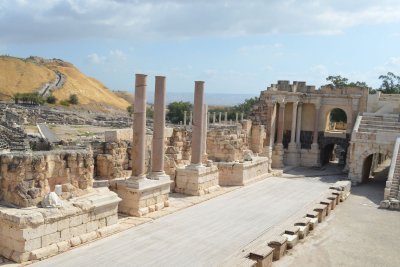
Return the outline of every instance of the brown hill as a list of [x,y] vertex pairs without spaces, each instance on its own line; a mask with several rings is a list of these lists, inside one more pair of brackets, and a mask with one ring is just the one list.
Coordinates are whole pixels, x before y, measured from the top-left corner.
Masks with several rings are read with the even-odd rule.
[[114,92],[117,96],[122,98],[126,100],[129,103],[133,104],[134,102],[134,94],[131,93],[126,91],[114,91]]
[[109,107],[124,110],[130,105],[125,99],[118,96],[108,89],[102,83],[95,79],[87,76],[82,73],[74,66],[70,63],[55,59],[49,60],[36,57],[31,57],[27,59],[21,59],[5,56],[0,56],[0,99],[4,100],[9,99],[16,93],[33,92],[38,91],[44,84],[52,82],[56,79],[56,72],[63,74],[65,78],[65,81],[61,88],[54,90],[52,94],[59,100],[67,100],[72,93],[78,96],[80,106],[91,109],[99,109],[103,110]]

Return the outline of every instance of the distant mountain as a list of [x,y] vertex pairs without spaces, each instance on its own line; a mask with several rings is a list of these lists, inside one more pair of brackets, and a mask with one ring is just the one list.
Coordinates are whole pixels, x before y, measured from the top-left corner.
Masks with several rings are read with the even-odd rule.
[[[206,104],[211,105],[230,106],[242,103],[246,99],[260,96],[257,94],[243,94],[211,93],[205,93],[205,100]],[[190,102],[193,103],[194,95],[193,93],[185,92],[168,92],[166,98],[167,103],[178,101]],[[149,103],[154,103],[154,92],[149,91],[147,95]]]

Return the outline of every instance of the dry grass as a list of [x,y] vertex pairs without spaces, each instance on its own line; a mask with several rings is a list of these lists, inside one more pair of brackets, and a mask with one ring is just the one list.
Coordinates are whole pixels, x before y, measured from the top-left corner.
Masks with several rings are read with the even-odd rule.
[[44,84],[55,79],[55,73],[44,66],[39,65],[32,62],[25,62],[24,60],[12,57],[2,56],[0,58],[0,100],[7,100],[11,98],[15,93],[24,93],[33,92],[40,88]]
[[125,111],[129,104],[126,100],[113,93],[100,82],[83,74],[71,64],[65,62],[61,63],[55,62],[42,64],[38,64],[12,57],[0,57],[0,99],[10,99],[13,94],[25,92],[33,92],[39,89],[42,85],[55,79],[55,75],[54,71],[58,71],[62,73],[66,76],[66,81],[63,87],[53,92],[53,95],[59,100],[67,100],[71,94],[77,94],[81,107],[85,109],[100,110],[107,110],[107,106],[113,108]]

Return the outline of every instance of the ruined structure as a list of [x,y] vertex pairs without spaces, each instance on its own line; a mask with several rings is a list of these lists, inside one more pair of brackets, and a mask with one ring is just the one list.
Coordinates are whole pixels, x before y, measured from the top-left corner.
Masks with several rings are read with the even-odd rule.
[[[0,252],[2,256],[17,262],[42,259],[67,250],[72,246],[76,246],[117,230],[114,226],[117,222],[117,207],[120,200],[115,193],[111,192],[106,188],[98,189],[92,188],[93,180],[93,159],[91,151],[52,151],[48,152],[36,152],[32,154],[16,153],[0,154],[0,197],[1,201],[0,210]],[[48,198],[50,192],[55,190],[57,185],[60,190],[59,194],[60,204],[54,208],[44,208],[44,199]]]

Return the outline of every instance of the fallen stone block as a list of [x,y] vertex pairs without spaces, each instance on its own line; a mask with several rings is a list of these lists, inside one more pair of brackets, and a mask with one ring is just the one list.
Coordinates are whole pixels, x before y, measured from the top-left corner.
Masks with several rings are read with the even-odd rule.
[[268,243],[268,247],[269,245],[272,249],[273,247],[273,261],[276,261],[280,259],[284,254],[287,248],[287,237],[283,236],[277,236],[269,242]]
[[303,239],[308,235],[310,227],[310,218],[302,218],[293,225],[300,227],[299,228],[299,233],[298,231],[299,239]]
[[322,204],[319,204],[314,207],[314,211],[318,212],[318,223],[320,223],[325,219],[326,215],[327,206]]
[[340,199],[342,194],[341,191],[333,190],[332,189],[331,194],[336,197],[336,205],[339,205],[340,203]]
[[283,236],[287,238],[287,248],[290,249],[294,247],[298,242],[299,240],[299,235],[298,237],[299,230],[300,230],[298,226],[292,226],[294,227],[287,228],[284,232]]
[[332,196],[328,196],[327,199],[331,200],[332,209],[333,211],[336,207],[337,200],[337,196],[331,195]]
[[325,213],[326,211],[326,216],[329,216],[330,212],[332,209],[331,200],[326,199],[326,200],[319,201],[321,202],[319,203],[326,206],[326,208]]
[[259,267],[268,267],[272,266],[273,254],[274,249],[268,246],[260,246],[258,247],[253,249],[250,253],[248,257],[250,258],[248,259],[254,260],[257,262],[256,266]]
[[52,245],[35,250],[30,252],[30,260],[38,260],[46,258],[52,256],[56,255],[58,252],[58,247],[56,244],[52,244]]
[[247,258],[243,258],[238,261],[234,263],[229,263],[229,266],[242,267],[256,267],[257,265],[257,261]]

